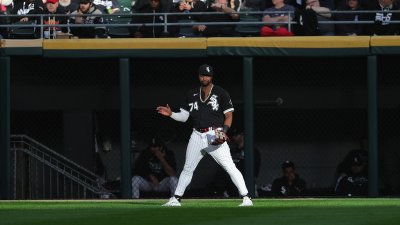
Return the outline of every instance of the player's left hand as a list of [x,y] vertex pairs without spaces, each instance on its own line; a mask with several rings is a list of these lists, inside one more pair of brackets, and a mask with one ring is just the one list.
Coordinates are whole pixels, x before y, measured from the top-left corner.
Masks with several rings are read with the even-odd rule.
[[158,106],[156,109],[158,113],[168,117],[172,115],[172,112],[170,106],[168,104],[164,107],[165,106]]
[[217,130],[216,128],[215,133],[215,139],[209,144],[214,145],[220,145],[224,143],[226,140],[227,142],[229,138],[228,138],[227,134],[220,130]]

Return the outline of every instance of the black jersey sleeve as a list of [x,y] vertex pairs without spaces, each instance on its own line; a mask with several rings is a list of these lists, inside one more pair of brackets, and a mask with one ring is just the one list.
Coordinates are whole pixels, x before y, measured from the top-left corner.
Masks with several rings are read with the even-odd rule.
[[232,101],[228,92],[222,89],[223,90],[222,93],[223,93],[222,97],[221,106],[222,107],[221,109],[225,115],[227,112],[231,112],[235,110],[234,109]]

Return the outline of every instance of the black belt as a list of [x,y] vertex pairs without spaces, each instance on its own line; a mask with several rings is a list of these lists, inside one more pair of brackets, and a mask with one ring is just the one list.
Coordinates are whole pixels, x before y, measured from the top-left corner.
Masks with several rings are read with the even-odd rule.
[[203,133],[217,129],[223,129],[220,127],[206,127],[204,128],[193,128],[197,131]]

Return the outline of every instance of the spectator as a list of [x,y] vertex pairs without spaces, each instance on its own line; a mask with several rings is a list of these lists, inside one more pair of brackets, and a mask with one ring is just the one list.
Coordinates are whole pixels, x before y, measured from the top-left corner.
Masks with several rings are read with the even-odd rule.
[[172,151],[167,149],[165,145],[161,141],[156,138],[153,138],[148,148],[141,153],[138,157],[136,161],[135,166],[134,175],[132,179],[132,198],[140,198],[140,191],[149,191],[164,192],[169,191],[173,197],[178,182],[178,178],[176,176],[176,164],[175,157]]
[[[179,32],[179,27],[173,26],[168,27],[168,31],[164,31],[164,26],[159,26],[163,23],[165,23],[166,19],[164,15],[155,15],[136,15],[132,17],[131,24],[144,24],[146,23],[154,25],[144,25],[131,28],[131,35],[136,38],[148,38],[171,37],[177,37]],[[135,5],[135,13],[156,13],[173,12],[173,10],[170,3],[166,3],[166,1],[156,0],[147,0],[148,4],[142,3],[138,5],[139,1]],[[176,16],[168,16],[168,23],[176,22]]]
[[351,172],[351,167],[353,163],[355,157],[362,157],[362,160],[366,161],[367,159],[367,145],[366,147],[367,140],[363,138],[363,139],[360,140],[360,144],[361,148],[357,149],[354,149],[347,153],[345,157],[340,163],[337,168],[336,175],[336,181],[347,175]]
[[[358,11],[362,10],[361,5],[359,0],[347,0],[344,2],[346,2],[344,6],[340,6],[337,10],[342,11],[352,11],[355,13],[338,13],[334,15],[334,20],[339,21],[358,21],[363,20],[365,14],[363,14],[356,11]],[[335,31],[336,35],[352,36],[353,35],[362,35],[364,31],[363,26],[365,25],[361,24],[335,24]]]
[[290,161],[286,161],[282,164],[282,168],[283,176],[274,180],[272,184],[272,195],[276,197],[283,197],[304,196],[305,193],[306,183],[296,172],[294,163]]
[[176,4],[175,11],[185,13],[184,15],[178,17],[179,20],[185,19],[190,20],[197,20],[199,15],[192,15],[189,13],[194,12],[202,12],[206,10],[207,8],[206,4],[203,1],[199,0],[183,0]]
[[[215,0],[215,2],[211,4],[205,12],[222,12],[225,14],[207,14],[203,15],[199,18],[199,22],[232,22],[239,21],[240,17],[234,9],[230,8],[227,4],[227,0]],[[194,25],[193,28],[195,32],[204,37],[231,37],[235,35],[235,25]]]
[[[0,15],[5,15],[9,14],[11,6],[12,6],[12,0],[0,0]],[[9,37],[8,36],[8,31],[7,27],[0,27],[0,39]],[[0,25],[10,24],[10,18],[8,17],[0,17]]]
[[[244,145],[245,143],[243,130],[236,128],[232,128],[228,133],[230,137],[231,143],[231,155],[234,163],[241,173],[244,174],[245,166],[245,160]],[[216,192],[219,194],[223,193],[223,197],[239,196],[239,194],[236,187],[230,178],[226,171],[219,167],[213,183]],[[254,147],[254,175],[256,179],[259,173],[260,165],[260,153],[258,149]]]
[[[73,12],[70,19],[70,24],[104,24],[103,19],[100,14],[102,14],[100,10],[98,10],[91,0],[79,0],[79,9]],[[71,33],[75,36],[82,38],[93,38],[98,37],[102,38],[107,37],[106,32],[105,26],[87,27],[83,27],[75,26],[70,28]],[[91,14],[89,15],[83,15],[85,14]]]
[[263,22],[270,23],[282,22],[282,24],[276,24],[266,25],[261,28],[260,36],[293,36],[293,33],[288,31],[287,27],[287,23],[289,20],[289,18],[293,18],[293,14],[290,17],[288,13],[290,10],[290,12],[294,13],[295,9],[293,6],[285,4],[283,0],[272,0],[274,6],[266,9],[264,11],[264,16],[262,19]]
[[183,14],[177,17],[179,23],[188,23],[180,26],[180,30],[179,37],[193,37],[197,36],[194,32],[192,28],[193,24],[191,23],[198,21],[198,19],[200,15],[193,15],[193,13],[201,12],[205,11],[207,7],[205,3],[203,1],[199,0],[180,0],[175,6],[175,11]]
[[16,1],[14,2],[14,6],[11,12],[11,14],[21,15],[21,17],[12,17],[12,22],[23,22],[34,21],[38,19],[39,18],[33,17],[27,17],[23,15],[26,15],[39,14],[43,12],[44,6],[42,1],[40,0],[19,0],[21,1]]
[[70,0],[59,0],[59,7],[65,14],[69,14],[77,10],[78,10],[79,6],[80,5],[76,2],[75,1],[73,2]]
[[[45,20],[42,22],[46,25],[65,24],[67,24],[68,18],[66,17],[54,16],[54,14],[64,14],[63,10],[59,8],[59,4],[58,0],[47,0],[45,6],[45,10],[44,8],[43,14],[48,14],[48,16],[45,16],[43,20]],[[57,32],[60,32],[67,33],[69,28],[65,27],[51,27],[45,26],[44,29],[44,38],[56,37],[55,36]]]
[[387,12],[390,10],[399,10],[399,6],[395,0],[376,0],[369,6],[369,10],[376,10],[380,11],[369,15],[369,20],[375,21],[375,23],[368,26],[368,35],[395,35],[399,34],[399,24],[392,22],[400,20],[400,13]]
[[[132,3],[132,12],[138,12],[141,8],[145,7],[145,6],[150,4],[150,1],[148,0],[133,0]],[[174,1],[168,0],[160,0],[160,4],[164,7],[162,7],[163,12],[170,12],[172,9],[173,11],[174,6],[177,2],[176,1],[178,0],[172,0]]]
[[367,159],[367,155],[366,151],[360,150],[352,150],[347,156],[344,162],[347,163],[350,158],[351,160],[351,164],[349,168],[345,170],[345,172],[338,178],[337,183],[335,187],[335,194],[343,196],[366,196],[368,193],[368,178]]
[[331,17],[332,17],[330,10],[328,7],[324,7],[320,5],[320,1],[318,0],[307,0],[306,3],[306,9],[311,9],[315,11],[317,15],[318,22],[319,22],[319,27],[320,35],[325,36],[331,36],[335,35],[334,30],[334,24],[332,23],[320,23],[321,22],[331,21]]

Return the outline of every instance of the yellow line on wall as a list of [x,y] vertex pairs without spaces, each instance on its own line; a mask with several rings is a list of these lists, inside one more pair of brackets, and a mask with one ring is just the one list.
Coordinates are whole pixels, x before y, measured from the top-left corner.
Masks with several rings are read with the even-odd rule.
[[315,36],[312,37],[308,36],[306,37],[264,37],[242,38],[208,38],[207,43],[207,47],[259,47],[263,48],[267,47],[284,48],[369,48],[370,38],[369,36]]
[[400,36],[374,36],[372,37],[371,38],[371,44],[370,42],[371,47],[376,47],[383,46],[381,47],[390,46],[400,46]]
[[145,38],[141,39],[129,38],[124,39],[63,39],[43,40],[43,49],[48,50],[76,50],[83,49],[103,50],[107,49],[111,50],[122,49],[166,49],[206,49],[206,38],[159,38],[155,39],[151,38]]

